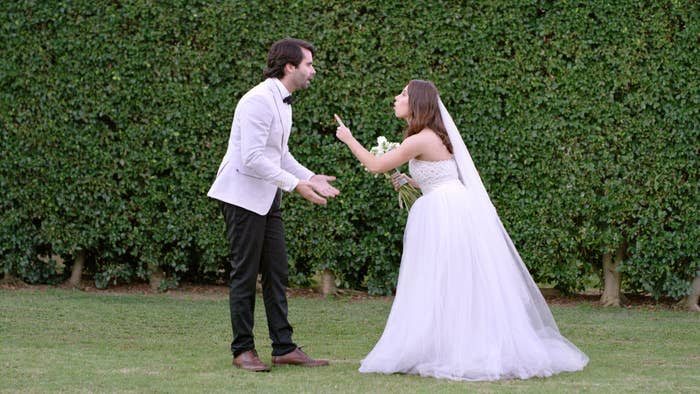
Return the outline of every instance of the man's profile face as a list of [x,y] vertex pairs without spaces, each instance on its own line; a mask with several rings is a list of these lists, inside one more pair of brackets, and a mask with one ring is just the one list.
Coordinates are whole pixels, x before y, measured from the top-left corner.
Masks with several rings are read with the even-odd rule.
[[316,73],[316,72],[313,66],[313,57],[312,52],[304,48],[301,48],[303,54],[303,58],[299,65],[295,67],[291,75],[291,80],[294,85],[297,89],[305,89],[309,87],[311,79],[313,79]]

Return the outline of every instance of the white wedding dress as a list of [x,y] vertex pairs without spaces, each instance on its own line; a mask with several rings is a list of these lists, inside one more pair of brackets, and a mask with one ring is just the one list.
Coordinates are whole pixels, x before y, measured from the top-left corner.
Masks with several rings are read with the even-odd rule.
[[410,174],[421,186],[423,194],[411,207],[404,235],[404,246],[396,294],[383,334],[374,348],[361,363],[360,372],[403,373],[459,380],[489,380],[538,377],[546,377],[559,372],[582,370],[589,358],[561,335],[542,295],[526,269],[485,192],[460,180],[456,159],[432,162],[413,159],[409,163]]

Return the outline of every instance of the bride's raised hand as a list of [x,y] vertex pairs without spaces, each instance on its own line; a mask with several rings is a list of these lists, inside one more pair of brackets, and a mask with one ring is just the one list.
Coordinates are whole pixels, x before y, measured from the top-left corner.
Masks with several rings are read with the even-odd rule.
[[336,137],[341,141],[345,143],[346,143],[351,139],[353,138],[352,134],[349,128],[347,128],[341,119],[337,114],[333,114],[336,121],[339,125],[336,131]]

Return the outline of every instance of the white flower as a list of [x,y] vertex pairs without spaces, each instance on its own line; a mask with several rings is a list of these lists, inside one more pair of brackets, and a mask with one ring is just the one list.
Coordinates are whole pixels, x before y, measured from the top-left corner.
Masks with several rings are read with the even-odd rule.
[[386,137],[380,135],[377,139],[377,145],[372,147],[370,150],[370,153],[377,157],[378,157],[400,146],[400,143],[394,142],[389,142]]
[[[406,183],[401,185],[398,192],[399,208],[408,210],[416,199],[421,195],[421,192],[414,188],[411,184]],[[370,153],[376,157],[378,157],[400,146],[400,143],[396,142],[390,142],[383,136],[379,136],[377,139],[377,145],[370,148]],[[388,173],[384,173],[385,178],[391,179],[391,175]],[[376,178],[379,174],[374,174]]]

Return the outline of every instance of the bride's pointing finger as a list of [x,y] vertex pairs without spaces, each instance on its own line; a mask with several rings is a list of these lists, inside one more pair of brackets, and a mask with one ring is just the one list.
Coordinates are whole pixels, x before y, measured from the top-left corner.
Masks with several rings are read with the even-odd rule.
[[346,127],[340,117],[336,114],[334,114],[334,117],[336,121],[340,126],[341,127]]

